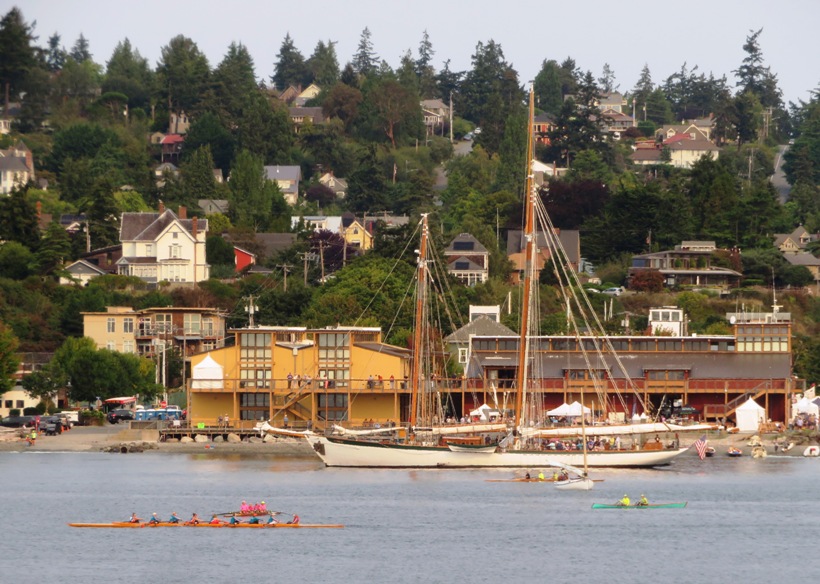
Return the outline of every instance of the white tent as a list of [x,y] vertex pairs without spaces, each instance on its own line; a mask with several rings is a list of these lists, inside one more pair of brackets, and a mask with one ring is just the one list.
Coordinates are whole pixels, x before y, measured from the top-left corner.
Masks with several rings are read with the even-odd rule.
[[193,367],[192,374],[192,388],[197,389],[218,389],[224,386],[223,368],[208,354],[199,364]]
[[738,430],[742,432],[757,432],[759,428],[759,424],[765,421],[765,409],[760,406],[751,398],[736,409],[736,420]]
[[491,408],[488,404],[483,404],[476,409],[470,412],[470,418],[477,417],[482,421],[488,421],[494,418],[500,417],[500,412],[496,409]]
[[569,415],[570,407],[566,402],[554,409],[547,412],[547,415],[552,416],[556,416],[560,417]]
[[817,416],[820,412],[820,408],[816,402],[817,400],[813,401],[807,398],[808,397],[804,397],[798,400],[794,406],[794,414],[804,414],[813,415]]
[[[569,407],[569,412],[566,414],[569,416],[577,417],[581,416],[582,410],[582,405],[577,401],[572,403]],[[584,406],[583,411],[584,414],[591,414],[591,409]]]

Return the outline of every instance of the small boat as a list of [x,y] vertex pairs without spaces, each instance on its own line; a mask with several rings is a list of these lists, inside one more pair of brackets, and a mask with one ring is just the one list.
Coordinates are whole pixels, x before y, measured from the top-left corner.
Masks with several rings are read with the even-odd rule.
[[555,481],[555,488],[563,490],[593,490],[595,481],[585,476],[579,476],[560,481]]
[[592,509],[662,509],[685,508],[688,502],[681,502],[679,503],[666,503],[642,505],[629,505],[629,506],[614,504],[600,504],[596,503],[592,505]]
[[727,451],[727,455],[731,457],[738,457],[742,456],[743,453],[741,449],[734,447],[729,447]]
[[815,457],[820,456],[820,448],[816,445],[811,445],[806,448],[803,453],[803,457]]
[[148,528],[175,527],[216,528],[255,528],[259,529],[280,528],[344,528],[344,524],[310,524],[298,523],[294,524],[288,523],[259,523],[255,524],[247,523],[239,523],[235,524],[225,523],[197,523],[199,524],[161,522],[156,524],[146,523],[113,522],[111,523],[69,523],[69,527],[84,528]]

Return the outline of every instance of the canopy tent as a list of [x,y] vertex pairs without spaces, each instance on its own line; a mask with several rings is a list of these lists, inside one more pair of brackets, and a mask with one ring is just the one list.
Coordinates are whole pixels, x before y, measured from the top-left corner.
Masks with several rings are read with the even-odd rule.
[[756,403],[751,397],[750,399],[736,409],[736,420],[738,430],[742,432],[757,432],[759,428],[760,423],[765,421],[766,417],[765,409]]
[[[567,416],[578,417],[582,415],[582,405],[577,401],[570,404],[568,414],[567,412]],[[591,414],[591,409],[583,405],[583,414]]]
[[497,409],[491,408],[488,404],[483,404],[476,409],[472,410],[469,415],[472,418],[478,417],[480,421],[488,421],[492,419],[500,417],[500,413]]
[[223,387],[223,368],[208,354],[200,363],[193,367],[192,374],[192,388],[197,389],[218,389]]
[[137,399],[135,396],[130,396],[128,397],[118,397],[106,399],[104,403],[109,404],[119,404],[124,405],[128,404],[135,403]]
[[570,407],[566,402],[554,409],[547,412],[547,415],[552,416],[556,416],[560,417],[569,415]]
[[804,414],[813,415],[817,416],[820,412],[820,407],[816,402],[819,400],[815,398],[814,402],[806,397],[803,397],[795,403],[794,408],[794,414]]

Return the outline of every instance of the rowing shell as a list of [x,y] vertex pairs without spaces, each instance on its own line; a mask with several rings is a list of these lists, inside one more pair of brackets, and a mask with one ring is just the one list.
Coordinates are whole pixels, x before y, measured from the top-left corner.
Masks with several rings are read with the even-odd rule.
[[653,504],[638,506],[640,505],[631,505],[629,506],[613,504],[593,504],[591,509],[658,509],[685,508],[688,502],[683,502],[681,503],[673,503]]
[[246,523],[231,524],[227,523],[214,524],[210,523],[189,524],[185,523],[174,523],[162,522],[157,524],[145,523],[115,522],[110,523],[69,523],[69,527],[86,528],[141,528],[180,527],[215,528],[257,528],[261,529],[274,528],[344,528],[344,524],[310,524],[300,523],[296,524],[280,523],[260,523],[256,524]]

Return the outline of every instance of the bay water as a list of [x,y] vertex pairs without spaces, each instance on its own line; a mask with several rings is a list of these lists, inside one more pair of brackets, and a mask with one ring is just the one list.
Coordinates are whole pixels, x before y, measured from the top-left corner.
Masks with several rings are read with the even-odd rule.
[[[0,582],[105,582],[341,582],[345,583],[562,582],[608,583],[711,582],[773,583],[803,580],[816,571],[820,536],[820,459],[781,457],[731,459],[723,455],[701,461],[689,453],[667,468],[648,470],[593,470],[593,478],[604,479],[590,492],[557,491],[550,483],[486,482],[514,476],[510,470],[396,470],[326,469],[317,459],[227,455],[214,450],[202,454],[0,453],[0,490],[3,498]],[[163,519],[175,511],[186,520],[195,511],[202,517],[238,509],[241,500],[266,502],[269,509],[299,514],[303,523],[344,523],[346,529],[292,530],[172,529],[74,529],[66,523],[125,521],[133,511],[145,519],[155,512]],[[644,492],[652,502],[688,502],[686,509],[630,510],[591,510],[592,502],[614,502],[627,492],[634,501]]]

